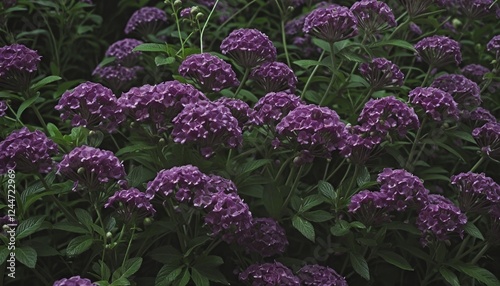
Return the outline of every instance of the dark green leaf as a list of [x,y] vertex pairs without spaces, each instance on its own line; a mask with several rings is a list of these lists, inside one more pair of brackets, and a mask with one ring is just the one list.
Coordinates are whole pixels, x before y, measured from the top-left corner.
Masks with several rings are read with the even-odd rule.
[[169,246],[165,246],[154,249],[149,255],[152,259],[161,263],[165,264],[169,264],[169,263],[177,266],[180,265],[180,261],[183,256],[181,252],[172,246],[168,245]]
[[35,96],[30,98],[24,101],[20,106],[17,111],[16,116],[18,118],[20,118],[23,112],[33,104],[35,103],[35,101],[40,97],[37,95]]
[[155,64],[158,66],[165,65],[169,65],[175,62],[175,58],[173,57],[156,56],[155,59]]
[[45,216],[40,216],[42,217],[32,217],[20,222],[16,229],[16,237],[17,239],[21,239],[28,236],[32,234],[38,230],[42,224],[45,218]]
[[51,83],[62,79],[61,77],[52,75],[53,76],[50,76],[46,77],[35,83],[29,88],[33,90],[33,91],[37,91],[38,90],[46,85]]
[[360,276],[369,281],[370,279],[369,267],[365,259],[362,255],[355,253],[350,252],[350,258],[351,264],[353,268]]
[[23,264],[29,268],[35,268],[36,263],[37,259],[37,253],[32,247],[26,246],[16,247],[15,252],[16,256],[16,260]]
[[8,256],[10,255],[10,252],[6,245],[1,247],[3,248],[0,251],[0,264],[2,264],[6,261]]
[[330,228],[330,232],[335,236],[343,236],[349,233],[350,232],[351,224],[344,220],[339,220],[337,223]]
[[122,277],[123,278],[120,278],[114,281],[109,285],[111,286],[126,286],[131,285],[130,281],[126,278]]
[[366,166],[362,166],[364,167],[357,167],[360,168],[358,176],[356,179],[356,180],[358,187],[359,187],[370,181],[370,174]]
[[190,274],[188,270],[189,269],[185,269],[184,274],[176,286],[184,286],[188,284],[190,280]]
[[242,165],[240,167],[237,175],[241,175],[252,172],[253,171],[271,162],[271,160],[269,159],[260,159],[258,160],[253,160]]
[[337,195],[333,187],[329,182],[321,180],[321,181],[318,182],[318,189],[322,195],[329,199],[333,201],[336,199]]
[[194,264],[193,269],[195,269],[203,276],[207,278],[212,281],[225,285],[230,285],[222,273],[216,268],[224,263],[221,257],[210,255],[212,256],[199,257],[198,261]]
[[301,214],[301,216],[305,219],[309,221],[316,222],[324,222],[330,220],[334,218],[334,216],[327,212],[322,210],[315,210],[317,211],[306,212]]
[[70,241],[66,250],[67,257],[68,256],[75,256],[82,253],[86,251],[92,246],[93,242],[93,241],[92,237],[88,236],[80,236],[75,238]]
[[181,273],[183,269],[183,266],[180,266],[174,269],[171,269],[171,265],[164,265],[160,270],[157,275],[155,282],[155,286],[167,286],[172,284]]
[[192,268],[191,273],[191,277],[196,286],[210,286],[209,279],[204,276],[197,271],[196,269]]
[[460,286],[460,282],[459,282],[458,278],[452,271],[445,267],[440,267],[439,271],[445,280],[453,286]]
[[313,225],[309,222],[302,218],[298,216],[294,216],[292,219],[292,223],[293,227],[297,229],[300,233],[313,242],[315,241],[315,231]]
[[469,221],[468,221],[464,227],[465,232],[474,237],[484,241],[484,237],[479,229],[475,226],[473,222]]
[[456,264],[451,264],[450,266],[463,273],[487,285],[488,286],[500,286],[500,282],[496,276],[489,271],[476,265],[458,263]]
[[314,207],[319,205],[319,204],[323,203],[323,199],[322,196],[318,195],[312,195],[307,197],[303,200],[302,204],[299,209],[299,212],[304,212],[309,210]]
[[373,44],[370,45],[370,47],[376,47],[395,46],[400,47],[411,51],[414,52],[415,52],[415,50],[412,44],[406,41],[400,40],[384,40],[382,41],[378,41]]
[[394,252],[390,251],[380,251],[379,250],[378,255],[387,262],[396,266],[404,270],[412,271],[414,270],[405,258],[398,254]]
[[132,50],[135,51],[154,52],[167,52],[167,46],[164,44],[148,43],[144,43],[137,46]]
[[84,228],[80,225],[79,224],[75,224],[68,222],[60,222],[53,225],[53,229],[61,230],[73,233],[85,234],[90,232],[88,230]]
[[114,281],[123,278],[127,278],[131,276],[137,272],[140,268],[142,264],[143,259],[140,257],[134,257],[136,258],[131,258],[127,260],[124,264],[115,271],[112,276],[113,280]]
[[81,223],[85,226],[90,229],[92,229],[93,221],[91,216],[88,211],[87,211],[83,209],[76,209],[75,212],[75,214],[80,223]]
[[262,200],[264,204],[264,206],[271,217],[275,218],[279,218],[281,213],[281,208],[284,202],[283,203],[283,198],[281,193],[279,189],[277,188],[272,184],[265,184],[264,187],[263,196]]

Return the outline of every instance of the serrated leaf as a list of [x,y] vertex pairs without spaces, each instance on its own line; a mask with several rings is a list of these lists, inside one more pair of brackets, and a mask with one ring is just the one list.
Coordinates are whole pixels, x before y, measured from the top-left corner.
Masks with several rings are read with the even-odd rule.
[[37,259],[37,252],[31,247],[27,246],[23,246],[15,249],[15,251],[16,257],[15,255],[16,260],[23,264],[29,268],[35,268],[36,263]]
[[209,279],[204,276],[197,271],[196,269],[192,268],[191,271],[191,277],[196,286],[210,286],[210,284]]
[[6,245],[0,250],[0,264],[2,264],[6,261],[8,256],[10,255],[10,251],[8,249]]
[[75,238],[70,241],[66,250],[67,257],[68,256],[75,256],[82,253],[86,251],[92,246],[93,242],[93,241],[92,237],[88,236],[80,236]]
[[33,90],[33,91],[37,91],[38,90],[44,86],[51,83],[62,79],[61,77],[53,75],[49,76],[48,76],[35,83],[29,88]]
[[281,208],[284,202],[283,199],[282,194],[281,194],[279,189],[277,188],[272,184],[265,184],[264,187],[263,195],[262,199],[264,206],[271,217],[272,217],[276,219],[280,217],[281,212]]
[[394,252],[390,251],[380,251],[379,250],[378,255],[387,262],[404,270],[412,271],[414,270],[406,259],[402,256]]
[[363,166],[359,172],[358,176],[356,179],[356,180],[358,187],[359,187],[365,184],[370,181],[370,174],[366,166]]
[[472,222],[468,221],[464,227],[465,232],[474,237],[484,241],[484,237],[481,232]]
[[337,195],[334,189],[334,188],[329,182],[321,180],[321,181],[318,182],[318,189],[321,194],[327,198],[333,201],[336,199]]
[[166,286],[171,285],[172,282],[176,280],[177,277],[181,274],[183,267],[183,266],[178,267],[172,270],[170,265],[164,265],[160,270],[157,275],[155,282],[155,286]]
[[81,223],[85,226],[90,229],[92,229],[93,221],[91,216],[89,212],[83,209],[79,209],[79,208],[75,210],[75,214],[80,223]]
[[69,222],[60,222],[55,224],[51,227],[54,229],[61,230],[73,233],[85,234],[89,233],[89,231],[81,226],[81,225],[74,224]]
[[349,233],[350,232],[351,224],[344,220],[339,220],[337,223],[330,228],[330,232],[335,236],[343,236]]
[[113,280],[114,281],[123,278],[127,278],[131,276],[137,272],[140,268],[142,264],[143,259],[140,257],[134,257],[136,258],[131,258],[127,260],[124,264],[115,271],[112,276]]
[[223,259],[218,256],[211,255],[204,257],[200,257],[194,265],[192,269],[196,269],[202,276],[204,276],[210,280],[215,282],[219,284],[229,285],[227,280],[222,273],[218,270],[218,266],[223,264]]
[[148,43],[144,43],[137,46],[132,50],[134,51],[153,52],[167,52],[167,46],[164,44]]
[[309,222],[302,218],[298,216],[294,216],[292,219],[292,223],[293,227],[297,229],[300,233],[313,242],[315,241],[315,231],[313,225]]
[[453,286],[460,286],[460,283],[458,277],[452,271],[445,267],[440,267],[439,271],[445,280]]
[[183,256],[180,251],[173,247],[169,245],[161,247],[160,247],[153,250],[149,255],[152,259],[159,262],[163,264],[173,264],[177,266],[180,265],[180,260],[181,260]]
[[312,195],[307,197],[303,200],[303,201],[299,209],[299,212],[304,212],[310,210],[310,209],[323,203],[323,198],[319,195]]
[[313,60],[296,60],[298,61],[294,61],[293,64],[297,65],[302,68],[306,69],[312,66],[316,66],[321,64],[320,62]]
[[165,65],[169,65],[175,62],[175,58],[173,57],[156,56],[155,59],[155,64],[158,66]]
[[395,46],[399,47],[415,52],[414,46],[410,43],[406,41],[400,40],[381,40],[383,41],[378,41],[373,44],[370,45],[370,47],[374,47],[391,46]]
[[500,282],[496,276],[489,271],[485,269],[475,265],[465,264],[451,264],[450,266],[463,273],[487,285],[488,286],[500,286]]
[[26,237],[32,234],[38,230],[41,226],[45,218],[45,216],[40,216],[42,217],[32,217],[20,222],[16,229],[16,237],[17,239],[21,239]]
[[269,159],[261,159],[257,160],[253,160],[249,162],[242,164],[240,167],[237,175],[241,175],[252,172],[253,171],[271,162],[271,160]]
[[126,286],[131,285],[130,281],[126,278],[122,277],[123,278],[120,278],[114,281],[109,285],[111,286]]
[[317,211],[306,212],[302,213],[301,216],[308,221],[317,222],[324,222],[330,220],[334,218],[334,216],[327,212],[322,210],[315,210]]
[[370,279],[369,267],[365,259],[362,255],[355,253],[350,253],[350,258],[351,264],[353,268],[360,276],[369,281]]

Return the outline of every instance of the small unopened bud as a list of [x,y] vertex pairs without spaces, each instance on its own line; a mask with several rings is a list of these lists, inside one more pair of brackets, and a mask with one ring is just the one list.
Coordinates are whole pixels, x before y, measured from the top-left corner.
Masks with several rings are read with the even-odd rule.
[[158,144],[161,146],[165,146],[166,142],[167,141],[163,138],[161,138],[158,140]]
[[182,5],[182,1],[180,0],[175,0],[174,2],[174,6],[178,7]]
[[85,168],[84,167],[80,167],[79,169],[78,167],[77,173],[81,175],[82,174],[85,172]]
[[111,232],[107,232],[106,234],[106,238],[111,238],[113,234]]
[[190,11],[191,14],[194,15],[195,15],[200,11],[198,6],[193,6]]
[[462,25],[462,23],[458,18],[457,20],[456,18],[452,20],[452,25],[456,28]]
[[146,225],[151,225],[153,223],[153,219],[148,217],[146,217],[145,219],[144,217],[143,224]]
[[137,125],[137,123],[135,122],[131,122],[130,124],[130,128],[135,128]]
[[199,20],[203,19],[204,18],[204,14],[203,13],[200,13],[196,14],[196,19]]

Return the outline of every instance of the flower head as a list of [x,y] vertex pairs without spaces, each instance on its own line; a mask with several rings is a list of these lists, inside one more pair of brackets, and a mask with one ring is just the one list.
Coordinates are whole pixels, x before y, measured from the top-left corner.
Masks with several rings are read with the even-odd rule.
[[383,222],[390,220],[386,212],[391,209],[392,206],[388,200],[388,194],[381,192],[374,192],[365,190],[356,194],[351,197],[351,201],[348,207],[348,211],[354,215],[358,221],[362,222],[364,225],[369,226],[377,225]]
[[306,33],[312,34],[321,39],[331,43],[354,37],[358,34],[358,28],[357,26],[358,22],[356,18],[349,8],[341,6],[332,5],[322,8],[318,8],[311,12],[305,19],[303,30]]
[[421,40],[414,46],[416,50],[418,56],[422,59],[427,63],[433,67],[440,67],[455,63],[457,65],[461,64],[462,58],[460,47],[458,42],[445,36],[440,36],[436,35],[436,36],[427,37]]
[[291,111],[304,103],[299,97],[293,94],[288,93],[284,92],[270,92],[263,97],[258,100],[254,107],[255,112],[251,120],[253,124],[260,125],[266,124],[267,125],[274,125],[276,124]]
[[379,144],[385,137],[391,133],[397,133],[395,134],[403,138],[406,134],[408,129],[418,129],[420,125],[418,118],[414,110],[405,103],[397,99],[393,95],[379,99],[372,99],[366,103],[358,118],[359,126],[354,127],[359,134],[365,133],[378,142]]
[[363,0],[354,3],[350,9],[352,13],[356,16],[359,28],[367,34],[373,34],[382,30],[388,27],[396,27],[396,20],[391,8],[385,3],[380,1],[372,0]]
[[490,72],[490,70],[482,65],[476,64],[465,65],[461,70],[461,71],[464,76],[478,84],[480,84],[483,80],[483,78],[485,74]]
[[434,120],[439,122],[444,120],[445,118],[449,118],[454,120],[458,120],[459,116],[459,111],[457,107],[458,105],[450,94],[440,89],[431,87],[418,87],[409,92],[408,96],[410,100],[410,103],[420,106],[425,112],[428,115]]
[[380,184],[380,192],[386,195],[386,202],[389,208],[398,211],[403,211],[410,207],[415,207],[418,209],[422,207],[428,199],[429,191],[424,186],[422,181],[416,176],[402,169],[395,169],[385,168],[378,176],[377,182]]
[[245,68],[253,68],[265,62],[272,62],[276,60],[277,54],[276,48],[266,35],[258,30],[254,29],[236,29],[229,34],[222,42],[220,48],[223,54],[228,55],[239,65]]
[[204,188],[199,188],[194,195],[193,201],[193,205],[197,208],[206,209],[213,206],[216,202],[217,196],[214,195],[219,193],[232,194],[236,194],[237,190],[236,185],[230,180],[213,174],[207,176],[206,185],[205,183]]
[[239,280],[249,283],[256,286],[278,286],[282,285],[293,286],[300,286],[300,282],[299,278],[295,276],[289,268],[278,262],[273,263],[253,264],[239,274]]
[[420,211],[416,222],[417,226],[422,233],[422,244],[426,245],[433,237],[438,240],[442,241],[448,239],[450,234],[457,233],[463,238],[464,226],[467,222],[467,216],[461,212],[459,208],[448,199],[440,195],[433,194],[428,196],[428,200],[425,206]]
[[9,169],[16,169],[21,172],[28,173],[33,173],[37,172],[42,173],[47,173],[52,170],[53,162],[51,156],[58,154],[58,146],[42,132],[38,130],[31,132],[25,127],[21,128],[21,129],[14,131],[10,134],[4,140],[0,142],[0,174],[6,174]]
[[127,23],[125,30],[125,33],[128,34],[135,32],[145,37],[149,34],[154,34],[159,29],[161,24],[167,22],[167,16],[164,10],[154,7],[144,7],[134,12]]
[[483,153],[489,157],[496,160],[500,160],[500,123],[496,122],[489,122],[478,128],[476,128],[471,132],[478,145]]
[[412,21],[409,25],[409,30],[414,34],[418,36],[422,35],[423,34],[422,29],[418,25],[413,22]]
[[258,253],[263,257],[269,257],[277,254],[281,254],[285,252],[288,242],[284,228],[279,225],[278,222],[270,218],[257,218],[253,219],[251,228],[246,232],[242,234],[237,242],[250,252]]
[[423,13],[434,1],[435,0],[400,0],[397,2],[401,2],[401,4],[405,7],[405,11],[407,11],[409,16],[412,18],[417,18],[415,17]]
[[492,179],[483,173],[478,174],[476,173],[468,172],[459,174],[451,177],[451,184],[456,186],[459,192],[458,199],[461,210],[465,212],[471,211],[484,213],[488,211],[491,206],[500,203],[500,185],[498,184]]
[[480,19],[492,13],[492,9],[491,9],[494,0],[459,0],[455,2],[457,2],[458,6],[460,13],[473,20]]
[[35,51],[21,44],[14,44],[6,46],[0,48],[0,86],[3,86],[12,90],[21,90],[29,87],[29,84],[38,65],[41,60],[41,56]]
[[250,118],[252,117],[254,112],[252,108],[245,102],[239,99],[225,97],[221,97],[214,102],[218,104],[222,105],[230,109],[232,114],[238,121],[240,128],[242,128],[249,123]]
[[125,116],[117,103],[117,99],[111,90],[97,83],[86,82],[79,85],[71,91],[66,91],[61,97],[58,104],[54,108],[61,112],[61,120],[70,119],[72,126],[83,126],[92,129],[96,129],[111,132],[115,131],[118,125],[125,120]]
[[74,149],[68,154],[64,155],[62,160],[57,167],[57,173],[68,179],[74,181],[73,191],[77,190],[79,186],[82,188],[86,188],[90,191],[101,190],[104,184],[111,182],[114,180],[124,180],[126,175],[124,167],[122,163],[111,151],[104,150],[83,145]]
[[212,156],[216,148],[221,145],[227,148],[235,148],[242,144],[242,131],[237,120],[232,114],[230,109],[220,104],[208,101],[200,101],[196,103],[189,104],[172,120],[173,126],[172,135],[174,142],[183,144],[192,142],[201,146],[201,154],[206,158]]
[[500,35],[496,35],[488,42],[487,47],[486,45],[488,51],[493,52],[496,54],[497,59],[499,58],[500,52]]
[[2,100],[0,100],[0,117],[2,117],[6,115],[6,112],[8,108],[6,101]]
[[403,85],[404,75],[401,71],[398,66],[394,64],[390,61],[384,58],[375,58],[369,63],[362,63],[359,69],[360,73],[366,78],[370,85],[373,90],[381,89],[385,87],[392,86],[399,86]]
[[238,86],[239,82],[230,64],[215,56],[208,53],[204,53],[200,54],[194,54],[187,57],[186,58],[179,67],[179,73],[183,76],[192,80],[199,86],[201,87],[202,91],[209,92],[217,92],[223,89],[231,87]]
[[188,104],[208,100],[204,94],[191,85],[178,82],[174,80],[161,83],[152,86],[147,84],[140,87],[135,87],[126,92],[118,99],[118,103],[125,113],[135,121],[142,122],[151,125],[156,131],[163,131],[168,129],[171,124],[172,119],[178,115]]
[[347,132],[343,146],[341,146],[340,150],[340,154],[355,164],[362,165],[368,160],[377,146],[380,142],[379,138],[370,136],[369,134],[364,134],[359,132],[359,127],[346,127],[348,132]]
[[122,90],[128,87],[130,83],[136,80],[139,72],[140,72],[144,69],[141,66],[127,67],[120,65],[111,65],[107,66],[97,66],[91,74],[115,91]]
[[474,82],[461,75],[455,74],[445,74],[435,79],[431,86],[432,87],[440,89],[449,93],[453,96],[454,100],[458,103],[458,107],[461,109],[474,108],[478,106],[481,102],[480,91],[479,86]]
[[464,119],[468,119],[475,122],[475,126],[483,125],[484,124],[490,122],[494,123],[498,121],[497,120],[488,110],[481,107],[479,107],[470,112],[469,116],[467,118],[461,117]]
[[156,212],[156,211],[150,201],[144,193],[135,188],[131,188],[129,189],[125,189],[115,192],[115,194],[109,198],[107,202],[104,206],[106,208],[113,206],[117,209],[117,213],[120,214],[125,221],[131,221],[135,216],[140,217],[149,216],[153,216]]
[[280,62],[269,62],[263,64],[257,68],[253,69],[250,75],[250,79],[254,80],[263,88],[266,93],[272,92],[287,91],[294,92],[298,80],[294,73],[292,69],[285,64]]
[[340,275],[332,268],[318,265],[304,265],[297,273],[297,275],[301,281],[301,285],[310,286],[348,286],[345,278]]
[[53,286],[93,286],[97,285],[97,284],[90,282],[92,281],[86,278],[82,278],[79,276],[72,276],[74,277],[60,279],[54,282]]
[[138,58],[141,54],[141,52],[132,51],[133,49],[143,43],[143,42],[135,39],[128,38],[121,40],[116,42],[109,46],[104,56],[111,57],[115,57],[115,63],[120,64],[126,66],[132,66],[136,64]]

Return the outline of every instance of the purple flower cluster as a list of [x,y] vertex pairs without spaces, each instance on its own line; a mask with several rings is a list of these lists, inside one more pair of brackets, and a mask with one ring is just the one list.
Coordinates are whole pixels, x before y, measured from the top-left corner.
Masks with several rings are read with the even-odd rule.
[[485,74],[490,72],[490,70],[482,65],[476,64],[465,65],[461,70],[461,71],[464,76],[478,84],[480,84],[483,80],[483,78]]
[[492,179],[483,173],[478,174],[476,173],[468,172],[459,174],[451,177],[451,184],[456,186],[459,192],[458,199],[459,204],[462,211],[467,212],[471,211],[484,213],[488,211],[492,205],[500,203],[500,185],[498,184]]
[[487,47],[486,45],[488,51],[496,53],[495,54],[497,59],[499,58],[500,54],[500,35],[496,35],[488,42]]
[[6,115],[6,112],[8,108],[6,101],[2,100],[0,100],[0,117],[2,117]]
[[401,137],[405,136],[408,129],[418,129],[420,125],[418,118],[414,110],[405,103],[397,99],[393,95],[379,99],[372,99],[366,103],[358,118],[359,126],[354,126],[357,132],[368,134],[378,145],[389,133],[394,132]]
[[258,125],[274,125],[276,124],[291,111],[304,103],[299,97],[293,94],[282,92],[272,92],[267,94],[263,97],[258,100],[254,107],[255,112],[253,117],[251,120],[253,124]]
[[384,58],[375,58],[369,63],[362,63],[359,69],[360,73],[364,76],[369,83],[371,88],[374,90],[382,89],[382,88],[390,86],[399,86],[403,85],[404,75],[401,71],[398,66],[394,64],[390,61]]
[[225,194],[237,194],[237,189],[235,185],[232,181],[216,175],[208,175],[205,185],[203,189],[199,189],[194,195],[193,201],[193,205],[198,208],[206,209],[210,207],[215,203],[216,203],[214,195],[218,193]]
[[457,233],[463,238],[464,226],[467,222],[467,218],[453,202],[440,195],[432,194],[428,196],[428,200],[425,206],[420,211],[416,222],[417,226],[423,235],[421,242],[425,246],[433,237],[440,241],[447,240],[452,233]]
[[389,208],[398,211],[403,211],[410,207],[415,207],[418,209],[422,207],[428,199],[429,191],[424,186],[420,178],[402,169],[395,169],[385,168],[378,176],[377,182],[380,184],[380,192],[386,195],[386,202]]
[[192,80],[199,86],[200,86],[202,91],[207,92],[217,92],[223,89],[231,87],[238,86],[240,82],[238,80],[235,73],[232,68],[231,65],[216,56],[206,53],[196,54],[188,56],[179,67],[179,73],[183,76]]
[[221,97],[214,102],[218,104],[222,105],[230,109],[231,113],[238,121],[240,128],[248,124],[250,119],[253,115],[254,111],[249,106],[247,103],[239,99],[230,98],[226,97]]
[[472,135],[476,141],[482,152],[491,158],[496,160],[500,160],[500,123],[496,122],[489,122],[478,128],[476,128],[472,131]]
[[181,112],[186,105],[200,101],[208,100],[205,95],[191,85],[181,83],[177,81],[168,81],[154,85],[146,85],[139,87],[134,87],[127,92],[123,93],[118,100],[118,105],[123,109],[124,113],[131,117],[135,121],[151,124],[157,131],[167,130],[171,120]]
[[332,268],[318,265],[304,265],[297,273],[297,275],[301,281],[301,285],[308,286],[348,286],[345,278],[340,275]]
[[347,127],[348,132],[345,138],[344,144],[340,149],[340,155],[344,156],[344,157],[349,159],[351,163],[362,165],[369,159],[372,153],[379,143],[380,143],[378,139],[370,136],[366,134],[359,134],[358,127],[352,127]]
[[73,191],[77,190],[79,186],[83,188],[87,188],[88,191],[93,191],[102,189],[103,185],[113,180],[124,180],[126,175],[123,164],[120,161],[111,151],[103,150],[87,146],[83,146],[77,147],[68,154],[64,155],[62,160],[57,167],[57,173],[68,179],[74,181]]
[[432,87],[440,89],[449,93],[453,96],[454,100],[458,103],[458,108],[463,109],[476,108],[481,102],[480,91],[479,86],[474,82],[461,75],[455,74],[447,74],[439,77],[435,79],[431,86]]
[[173,125],[172,136],[174,142],[183,144],[192,142],[201,146],[201,153],[206,159],[214,154],[214,147],[221,145],[231,148],[235,148],[242,144],[242,131],[237,120],[232,114],[230,109],[220,104],[208,101],[199,101],[199,102],[187,105],[172,121]]
[[32,73],[37,70],[37,66],[41,59],[41,58],[35,50],[30,49],[25,46],[21,44],[11,44],[13,45],[5,46],[0,48],[0,78],[12,76],[16,73]]
[[480,125],[490,122],[494,123],[498,120],[487,110],[481,107],[478,107],[469,114],[469,119],[478,123],[483,123]]
[[38,130],[31,132],[25,127],[21,128],[21,129],[14,131],[10,134],[4,140],[0,142],[0,174],[6,174],[9,169],[16,169],[21,172],[28,173],[49,173],[52,169],[53,163],[52,156],[58,153],[58,146],[42,132]]
[[90,282],[92,281],[86,278],[82,278],[79,276],[72,276],[74,277],[60,279],[54,282],[53,286],[93,286],[97,285],[97,284]]
[[372,191],[365,190],[356,194],[351,197],[351,201],[348,207],[348,212],[353,213],[357,220],[363,223],[364,225],[369,226],[377,225],[386,221],[390,220],[388,216],[387,212],[390,208],[392,202],[389,202],[387,193]]
[[127,23],[125,30],[125,33],[128,34],[135,32],[139,33],[142,36],[146,36],[154,33],[158,30],[159,24],[167,22],[167,16],[164,10],[154,7],[144,7],[134,12]]
[[97,129],[112,132],[116,130],[118,126],[125,120],[125,116],[117,103],[117,99],[111,90],[97,83],[86,82],[79,85],[71,91],[66,91],[61,97],[55,109],[61,112],[61,120],[70,119],[72,126],[83,126],[92,129]]
[[409,24],[409,30],[414,34],[417,36],[419,36],[423,34],[423,32],[420,27],[416,24],[412,22],[412,23]]
[[312,34],[321,39],[331,43],[354,37],[358,34],[358,23],[356,18],[349,8],[341,6],[331,5],[326,7],[316,9],[309,14],[305,19],[303,29],[304,33]]
[[251,283],[251,285],[260,286],[277,286],[281,285],[294,286],[300,286],[300,282],[299,278],[295,276],[289,268],[278,262],[273,263],[253,264],[239,274],[239,279],[244,282]]
[[445,66],[449,64],[455,63],[457,65],[461,64],[462,58],[460,47],[458,42],[445,36],[436,35],[436,36],[427,37],[419,41],[414,47],[416,51],[418,56],[431,66],[435,68]]
[[120,65],[111,65],[107,66],[97,66],[91,74],[100,80],[112,89],[115,90],[121,90],[127,87],[132,82],[136,80],[139,72],[140,72],[144,69],[140,66],[128,67]]
[[413,19],[417,16],[423,13],[435,0],[401,0],[397,1],[399,2],[403,5],[409,16]]
[[458,120],[460,113],[458,109],[457,104],[449,93],[437,88],[429,87],[418,87],[410,91],[408,96],[411,103],[420,106],[425,112],[428,115],[434,120],[440,122],[447,118]]
[[267,93],[271,92],[288,91],[292,93],[295,92],[296,85],[298,80],[294,73],[292,69],[285,64],[280,62],[268,62],[270,63],[265,63],[258,67],[253,70],[250,75],[250,79],[255,80],[264,90]]
[[340,119],[337,113],[330,108],[317,106],[312,105],[303,105],[296,108],[283,118],[276,127],[277,134],[282,143],[288,142],[293,144],[297,143],[300,150],[307,150],[311,155],[316,156],[331,158],[331,152],[342,147],[347,133],[345,125]]
[[265,62],[272,62],[276,60],[277,55],[277,51],[271,40],[263,33],[256,29],[236,29],[229,34],[222,42],[220,48],[223,54],[228,55],[239,65],[245,68],[253,68]]
[[157,195],[161,195],[162,199],[173,195],[178,202],[185,203],[191,202],[195,193],[201,191],[208,185],[209,177],[200,171],[197,167],[190,165],[186,165],[184,166],[174,167],[169,169],[160,171],[157,175],[155,179],[147,184],[146,194],[146,198],[151,199]]
[[288,242],[284,228],[279,225],[278,222],[270,218],[254,218],[251,227],[246,233],[245,232],[237,242],[248,250],[246,251],[257,253],[264,257],[269,257],[277,254],[281,254],[285,252]]
[[358,24],[359,29],[363,30],[366,34],[370,35],[380,31],[388,27],[396,27],[396,20],[391,8],[385,3],[380,1],[372,0],[363,0],[354,3],[350,9],[352,13],[356,16]]
[[129,38],[125,38],[116,42],[109,46],[104,56],[111,57],[115,57],[115,63],[120,64],[126,66],[132,66],[136,64],[138,58],[141,54],[141,52],[137,52],[133,51],[134,48],[143,43],[143,42],[138,40]]
[[112,196],[108,198],[107,203],[103,206],[106,208],[113,206],[117,209],[117,213],[120,214],[125,221],[131,221],[136,214],[139,217],[149,216],[153,216],[156,212],[156,211],[150,201],[144,193],[135,188],[131,188],[129,189],[125,189],[118,191]]
[[475,20],[480,19],[487,16],[492,13],[492,8],[493,0],[458,0],[459,11],[468,18]]

